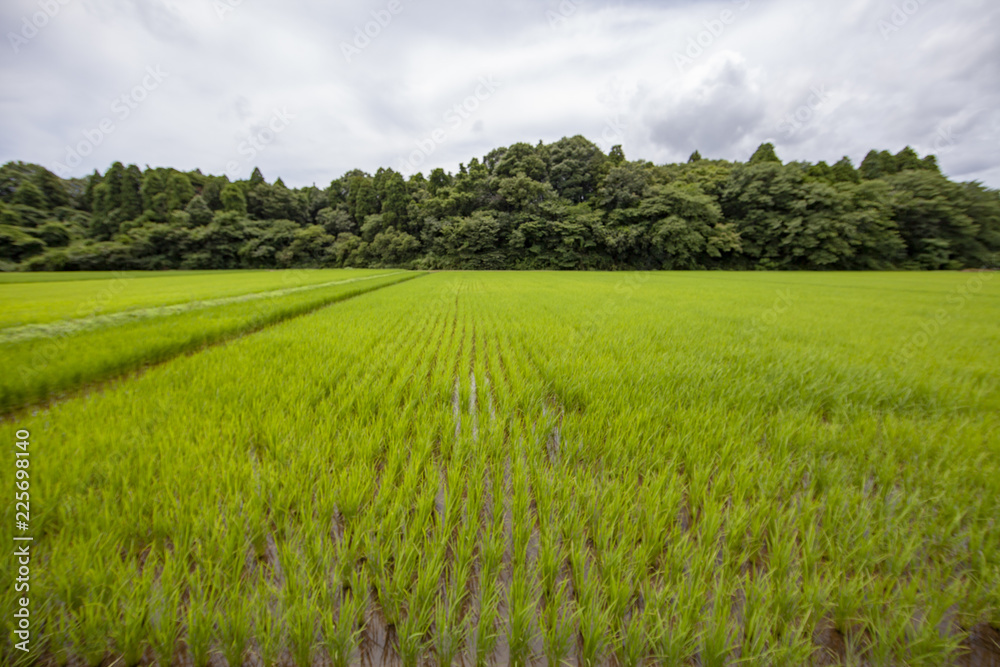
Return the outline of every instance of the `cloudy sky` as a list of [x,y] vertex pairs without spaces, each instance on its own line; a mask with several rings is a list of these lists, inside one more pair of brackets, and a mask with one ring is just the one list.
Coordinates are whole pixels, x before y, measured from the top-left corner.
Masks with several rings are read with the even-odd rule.
[[368,0],[353,2],[294,0],[2,0],[0,17],[5,43],[0,46],[0,162],[23,159],[75,177],[118,161],[247,177],[256,164],[270,181],[280,176],[291,186],[324,185],[353,167],[373,172],[381,165],[407,173],[441,166],[450,171],[495,147],[583,134],[606,150],[621,143],[627,157],[663,163],[684,160],[697,148],[706,157],[746,160],[760,142],[773,141],[784,160],[834,161],[847,154],[858,164],[870,148],[936,153],[947,175],[1000,188],[1000,7],[996,0],[724,0],[720,2],[629,0]]

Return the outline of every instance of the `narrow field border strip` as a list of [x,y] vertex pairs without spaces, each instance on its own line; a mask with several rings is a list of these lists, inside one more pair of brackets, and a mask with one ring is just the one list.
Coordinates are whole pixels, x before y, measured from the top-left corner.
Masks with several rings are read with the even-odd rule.
[[219,298],[198,300],[177,304],[127,310],[84,318],[68,319],[50,323],[21,325],[0,330],[0,344],[7,343],[25,342],[35,339],[94,330],[128,323],[149,318],[162,317],[209,308],[270,298],[278,298],[292,294],[345,284],[399,275],[404,271],[394,272],[328,282]]
[[[16,271],[0,273],[0,285],[21,285],[55,283],[77,283],[89,281],[111,281],[119,278],[136,279],[155,279],[175,277],[195,277],[201,275],[217,275],[241,273],[248,269],[214,269],[180,270],[164,270],[84,271],[47,271],[43,272],[25,271]],[[251,271],[271,271],[274,269],[249,269]]]

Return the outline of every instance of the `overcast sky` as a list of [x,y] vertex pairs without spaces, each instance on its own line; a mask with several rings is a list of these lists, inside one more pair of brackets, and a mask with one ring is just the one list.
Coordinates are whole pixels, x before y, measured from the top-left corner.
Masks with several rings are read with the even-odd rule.
[[76,177],[118,161],[246,177],[257,164],[270,182],[280,176],[289,186],[321,185],[355,167],[372,173],[381,165],[408,173],[440,166],[450,171],[498,146],[583,134],[606,150],[621,143],[628,158],[663,163],[685,160],[695,148],[706,157],[746,160],[760,142],[773,141],[782,160],[834,161],[847,154],[858,164],[870,148],[897,150],[909,144],[923,154],[934,152],[948,176],[1000,186],[1000,4],[994,0],[749,0],[655,2],[638,0],[375,0],[336,3],[314,0],[3,0],[0,12],[5,44],[0,45],[0,162],[24,159]]

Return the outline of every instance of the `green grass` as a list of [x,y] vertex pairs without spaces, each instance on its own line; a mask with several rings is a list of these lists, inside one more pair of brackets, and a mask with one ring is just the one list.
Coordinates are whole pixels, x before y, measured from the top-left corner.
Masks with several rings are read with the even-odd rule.
[[88,280],[112,280],[125,277],[130,278],[139,278],[146,277],[159,278],[171,276],[187,276],[208,275],[218,277],[228,274],[243,273],[249,273],[244,270],[165,270],[163,271],[68,271],[46,272],[0,272],[0,284],[51,282],[72,282]]
[[340,273],[342,280],[232,297],[157,308],[127,311],[82,320],[73,320],[12,330],[0,330],[0,366],[7,371],[0,379],[0,413],[5,413],[35,402],[51,399],[86,384],[101,381],[209,344],[302,314],[323,306],[411,278],[420,274],[393,272],[352,277],[350,273]]
[[185,303],[203,299],[213,299],[317,284],[388,273],[382,270],[322,270],[300,269],[279,271],[260,270],[255,271],[75,272],[45,273],[0,273],[0,331],[8,327],[45,323],[68,319],[81,319],[134,309]]
[[[938,665],[951,663],[976,624],[1000,625],[1000,313],[1000,280],[970,274],[660,274],[438,273],[374,292],[167,363],[102,392],[70,399],[8,426],[31,430],[32,602],[43,654],[95,663],[135,654],[137,642],[167,656],[174,631],[204,663],[212,653],[238,660],[355,663],[364,644],[387,624],[395,628],[389,653],[404,664],[445,663],[460,653],[468,663],[693,664],[807,664],[818,656],[817,630],[832,626],[843,634],[850,658],[877,664]],[[13,565],[0,566],[0,590],[13,607]],[[15,508],[7,504],[4,525],[13,526]]]

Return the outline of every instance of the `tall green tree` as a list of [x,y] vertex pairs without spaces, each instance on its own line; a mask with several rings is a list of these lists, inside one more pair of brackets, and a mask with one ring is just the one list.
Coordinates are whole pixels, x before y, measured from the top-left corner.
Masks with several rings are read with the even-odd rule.
[[195,226],[203,226],[209,224],[213,219],[213,212],[209,207],[201,195],[195,195],[187,205],[184,211],[188,214],[191,224]]
[[749,160],[748,164],[753,165],[764,163],[773,163],[782,164],[776,153],[774,145],[771,143],[762,143],[756,150]]
[[247,211],[247,202],[243,188],[236,184],[230,183],[223,188],[220,193],[220,199],[223,211],[230,213],[235,213],[241,215],[246,215]]
[[189,177],[185,173],[175,172],[169,176],[167,184],[168,208],[170,211],[181,210],[186,207],[188,203],[195,195],[195,189]]
[[563,138],[549,146],[548,154],[549,162],[548,177],[550,183],[558,195],[574,203],[581,203],[595,195],[602,175],[605,171],[606,157],[599,147],[578,134],[571,138]]

